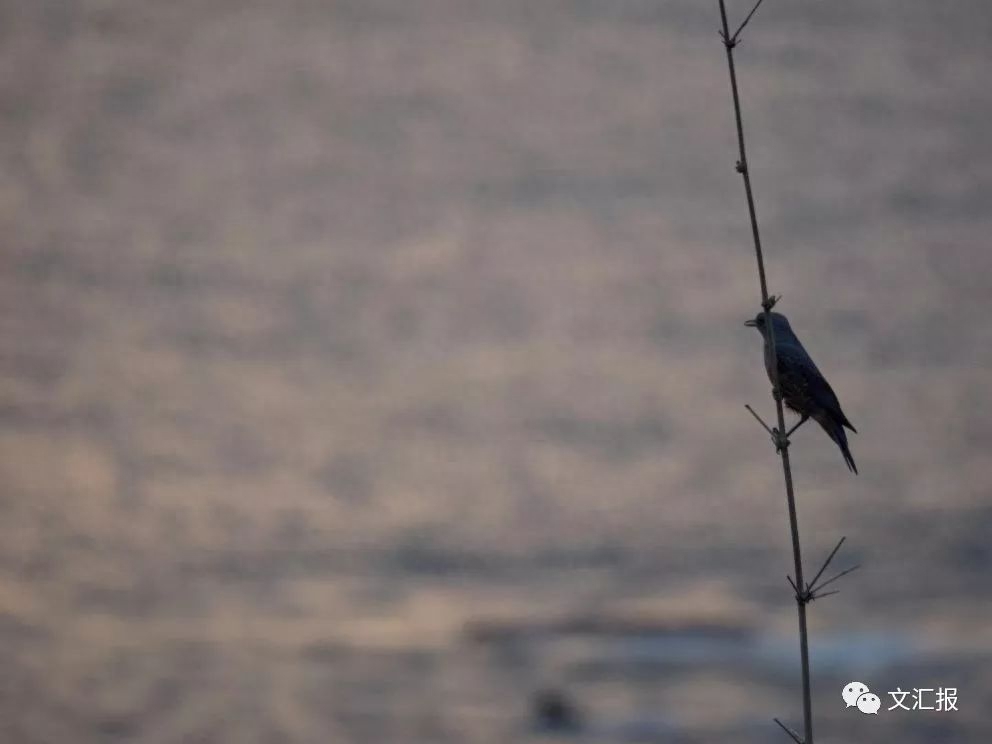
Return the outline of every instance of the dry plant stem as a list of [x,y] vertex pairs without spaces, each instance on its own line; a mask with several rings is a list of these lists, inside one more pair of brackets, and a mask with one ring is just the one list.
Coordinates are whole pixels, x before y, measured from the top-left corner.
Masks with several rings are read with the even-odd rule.
[[[774,326],[770,321],[769,314],[776,301],[768,293],[761,243],[746,153],[740,102],[733,52],[738,40],[736,34],[731,37],[724,0],[719,0],[722,28],[722,36],[726,52],[732,92],[737,132],[739,151],[737,170],[742,175],[746,194],[759,277],[762,307],[765,314],[765,326],[768,330],[771,353],[771,368],[774,373],[774,394],[779,434],[786,431],[782,399],[779,390],[775,349]],[[813,744],[812,713],[807,621],[806,613],[808,597],[797,589],[805,586],[793,482],[787,440],[783,435],[779,440],[781,445],[778,449],[782,462],[786,491],[793,551],[801,662],[804,729],[803,744]]]
[[781,727],[786,734],[797,744],[803,744],[802,739],[793,731],[782,723],[778,718],[773,718],[774,722],[780,727]]

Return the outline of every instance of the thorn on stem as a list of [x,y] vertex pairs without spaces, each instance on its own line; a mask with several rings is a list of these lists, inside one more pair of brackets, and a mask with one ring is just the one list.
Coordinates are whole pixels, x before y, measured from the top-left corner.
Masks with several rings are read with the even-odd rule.
[[822,591],[829,585],[850,573],[858,569],[861,565],[856,565],[843,571],[824,581],[818,581],[847,538],[843,536],[829,555],[812,581],[805,584],[804,588],[800,589],[797,583],[792,579],[791,575],[787,575],[787,580],[794,593],[797,603],[804,605],[816,600],[838,593],[840,590]]
[[856,570],[860,568],[860,564],[859,564],[845,570],[814,587],[811,587],[812,592],[817,596],[827,596],[821,593],[822,589]]
[[757,0],[755,5],[745,18],[733,35],[732,39],[736,42],[739,38],[740,34],[750,21],[764,0]]
[[772,430],[760,417],[749,404],[745,404],[745,407],[759,423],[766,431],[770,436],[774,437]]
[[773,428],[768,426],[748,403],[745,407],[765,430],[771,438],[776,450],[776,454],[780,453],[782,450],[787,449],[790,444],[788,434],[782,435],[777,427]]
[[774,722],[780,726],[786,734],[797,744],[804,744],[803,740],[799,736],[798,734],[783,724],[778,718],[773,718]]
[[837,593],[838,590],[827,592],[822,591],[824,588],[850,573],[858,569],[861,565],[856,565],[841,572],[828,579],[821,582],[820,578],[825,572],[840,549],[846,540],[846,536],[843,536],[828,555],[821,567],[811,581],[807,583],[806,591],[810,598],[810,601]]
[[819,570],[810,583],[810,585],[815,586],[819,578],[825,571],[843,544],[846,540],[846,536],[842,536],[841,538],[829,554]]

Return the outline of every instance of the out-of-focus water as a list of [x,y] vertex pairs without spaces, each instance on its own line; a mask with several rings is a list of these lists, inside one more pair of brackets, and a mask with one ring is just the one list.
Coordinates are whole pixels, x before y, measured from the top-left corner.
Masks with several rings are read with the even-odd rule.
[[[153,2],[0,2],[0,514],[0,739],[12,742],[213,742],[769,741],[775,715],[797,726],[799,701],[794,609],[785,576],[792,566],[780,472],[767,438],[743,408],[772,411],[757,335],[742,326],[758,299],[716,4],[686,0],[338,0]],[[872,0],[856,3],[764,3],[737,52],[751,165],[771,287],[859,430],[850,443],[862,475],[853,478],[823,433],[810,424],[794,436],[793,455],[808,571],[846,534],[835,568],[864,564],[810,609],[818,741],[985,742],[990,708],[989,492],[992,224],[989,57],[992,10],[985,3]],[[839,690],[854,678],[876,689],[958,687],[959,711],[885,711],[870,717],[845,708]],[[542,723],[542,699],[562,703],[567,726]]]

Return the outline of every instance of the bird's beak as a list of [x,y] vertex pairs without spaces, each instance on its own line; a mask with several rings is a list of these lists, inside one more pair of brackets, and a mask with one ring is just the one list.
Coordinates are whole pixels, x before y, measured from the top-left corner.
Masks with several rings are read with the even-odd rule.
[[756,323],[754,319],[750,319],[746,321],[745,321],[744,325],[747,327],[756,327]]

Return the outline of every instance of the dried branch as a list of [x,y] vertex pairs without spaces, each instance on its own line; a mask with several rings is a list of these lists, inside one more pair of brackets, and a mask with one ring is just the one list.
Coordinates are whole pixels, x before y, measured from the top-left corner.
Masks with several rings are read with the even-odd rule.
[[800,539],[787,437],[777,436],[786,431],[775,346],[774,327],[769,315],[778,299],[768,293],[760,235],[746,153],[741,107],[733,52],[737,42],[737,35],[750,20],[761,4],[760,0],[732,37],[730,33],[725,4],[725,0],[718,0],[722,26],[721,36],[725,47],[733,101],[739,156],[735,168],[743,178],[757,265],[761,299],[771,352],[770,367],[773,378],[774,396],[778,425],[772,435],[781,458],[785,483],[794,561],[795,582],[790,581],[796,589],[801,665],[804,729],[805,733],[804,742],[790,733],[798,744],[813,744],[811,689],[806,609],[807,605],[798,589],[804,586]]
[[769,313],[781,298],[768,293],[763,253],[746,153],[743,123],[734,56],[734,51],[740,40],[740,35],[762,5],[764,0],[758,0],[733,34],[730,33],[725,0],[718,0],[722,25],[720,36],[725,48],[732,95],[739,156],[734,169],[742,176],[746,197],[758,274],[761,302],[767,335],[766,344],[771,357],[768,361],[773,383],[773,398],[775,402],[777,426],[771,427],[747,404],[747,409],[770,436],[781,459],[785,486],[793,554],[794,576],[786,576],[796,599],[800,648],[804,734],[802,738],[776,718],[775,722],[785,731],[796,744],[813,744],[813,732],[807,612],[807,605],[816,599],[836,594],[839,590],[822,590],[859,567],[849,568],[824,581],[819,581],[835,557],[846,538],[840,539],[810,583],[804,582],[800,537],[789,449],[789,438],[809,417],[804,417],[790,429],[786,430],[782,396],[778,378],[778,368],[774,329]]

